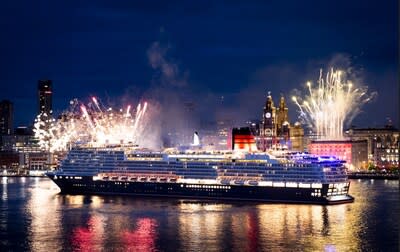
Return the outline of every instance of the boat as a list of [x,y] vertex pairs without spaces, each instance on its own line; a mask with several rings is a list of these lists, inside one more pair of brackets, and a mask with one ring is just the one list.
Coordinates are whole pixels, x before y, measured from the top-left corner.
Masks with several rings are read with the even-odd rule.
[[61,193],[68,194],[102,194],[205,199],[222,200],[234,200],[288,203],[334,204],[354,202],[354,198],[349,193],[350,182],[343,161],[331,156],[317,156],[306,153],[276,153],[262,152],[248,153],[229,151],[209,152],[201,151],[197,152],[145,151],[119,146],[91,147],[73,147],[60,164],[59,169],[45,173],[61,189]]

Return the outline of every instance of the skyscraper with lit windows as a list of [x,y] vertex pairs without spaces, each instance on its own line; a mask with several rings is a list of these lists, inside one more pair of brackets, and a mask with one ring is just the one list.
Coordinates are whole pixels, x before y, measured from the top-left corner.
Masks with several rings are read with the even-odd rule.
[[49,117],[52,113],[52,81],[50,80],[39,80],[38,83],[38,93],[39,107],[38,114],[43,114],[45,113]]
[[0,135],[9,135],[13,134],[13,103],[8,100],[4,100],[0,102]]

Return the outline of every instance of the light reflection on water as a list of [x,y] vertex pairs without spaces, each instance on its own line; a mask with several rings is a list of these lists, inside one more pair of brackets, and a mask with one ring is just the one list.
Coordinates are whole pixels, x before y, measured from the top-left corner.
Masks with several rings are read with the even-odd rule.
[[125,251],[269,251],[375,251],[397,251],[399,226],[397,215],[399,211],[399,182],[384,180],[352,180],[350,192],[357,200],[352,204],[328,206],[226,202],[222,203],[207,201],[106,196],[60,195],[57,187],[49,179],[27,178],[3,178],[1,182],[0,247],[10,250],[53,251],[61,250],[82,251],[100,251],[104,250]]

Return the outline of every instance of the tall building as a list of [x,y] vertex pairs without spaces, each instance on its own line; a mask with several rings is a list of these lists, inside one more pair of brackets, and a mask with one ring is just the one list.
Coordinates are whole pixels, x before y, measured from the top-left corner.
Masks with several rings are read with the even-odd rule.
[[272,148],[274,137],[276,136],[275,125],[275,117],[276,109],[273,102],[270,92],[268,92],[268,93],[265,105],[263,110],[262,121],[262,125],[260,130],[260,134],[259,143],[257,144],[260,149],[264,151],[267,149]]
[[275,135],[276,135],[275,128],[275,115],[276,109],[273,102],[270,92],[268,92],[266,103],[264,107],[262,119],[263,124],[263,128],[262,135],[264,136],[271,137]]
[[277,107],[275,107],[271,94],[268,91],[266,102],[263,110],[262,121],[259,128],[259,134],[256,134],[256,140],[258,148],[264,151],[271,148],[286,148],[298,151],[304,151],[303,144],[304,131],[299,123],[296,123],[292,128],[289,121],[288,110],[284,96],[282,94],[279,103]]
[[13,134],[13,103],[7,100],[4,100],[0,102],[0,135],[9,135]]
[[39,107],[38,114],[46,113],[47,117],[48,116],[52,114],[52,81],[50,80],[39,80],[38,83],[38,91]]
[[275,122],[276,130],[276,134],[278,138],[282,138],[282,140],[288,141],[289,137],[289,126],[288,109],[285,102],[283,95],[281,95],[279,105],[276,110],[276,124]]

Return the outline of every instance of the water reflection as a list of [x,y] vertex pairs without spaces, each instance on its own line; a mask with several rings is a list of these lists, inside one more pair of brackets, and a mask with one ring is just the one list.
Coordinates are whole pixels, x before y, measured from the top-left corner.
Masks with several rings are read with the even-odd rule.
[[207,250],[212,251],[216,251],[221,250],[220,245],[222,235],[223,236],[222,232],[223,228],[223,215],[224,211],[229,211],[230,205],[222,204],[216,204],[192,201],[194,202],[180,202],[179,207],[179,226],[178,224],[180,241],[184,244],[181,245],[189,250],[194,251],[203,251]]
[[73,229],[71,241],[72,247],[74,251],[99,251],[103,248],[104,232],[104,217],[100,215],[95,216],[91,216],[85,225],[86,226],[78,226]]
[[246,228],[247,226],[246,239],[247,243],[246,244],[246,250],[249,251],[258,251],[259,247],[259,225],[257,213],[253,211],[252,211],[246,214]]
[[[57,187],[50,180],[42,179],[11,180],[2,180],[1,191],[2,199],[1,206],[0,231],[1,245],[11,250],[27,250],[36,251],[51,250],[100,251],[258,251],[365,251],[377,250],[389,251],[397,248],[399,227],[396,213],[400,210],[398,203],[398,181],[352,181],[351,193],[356,199],[355,203],[332,206],[244,203],[226,203],[206,201],[106,196],[60,195]],[[20,238],[12,238],[16,232]],[[22,239],[28,243],[17,242]],[[14,209],[25,209],[19,212]],[[16,224],[18,217],[21,221]]]
[[6,177],[2,177],[1,181],[2,187],[2,201],[5,202],[7,201],[7,195],[8,197],[7,190],[7,186],[8,178]]
[[26,208],[27,216],[29,220],[28,225],[28,230],[30,231],[30,235],[28,238],[31,251],[42,251],[50,249],[52,250],[56,250],[61,247],[60,211],[60,207],[57,201],[57,194],[59,191],[58,187],[51,183],[43,183],[43,181],[38,178],[33,178],[28,188],[28,200],[26,204]]
[[157,225],[157,220],[150,218],[138,218],[134,221],[132,221],[131,217],[125,215],[105,216],[104,214],[90,210],[88,220],[83,222],[83,226],[79,221],[75,221],[76,225],[72,228],[71,243],[74,251],[101,251],[105,248],[111,248],[123,251],[154,251],[156,242],[155,242],[157,235],[156,231]]
[[123,230],[121,233],[121,238],[123,245],[125,251],[155,251],[155,245],[156,233],[157,223],[155,219],[147,218],[142,218],[137,220],[136,224],[136,228],[132,230]]
[[[232,247],[245,251],[256,251],[262,249],[278,249],[283,247],[295,250],[300,250],[305,247],[319,251],[335,249],[340,251],[359,247],[360,240],[356,237],[359,230],[355,230],[350,217],[350,223],[346,223],[346,205],[330,206],[262,204],[235,205],[220,204],[216,206],[221,212],[216,211],[214,205],[209,206],[202,203],[182,203],[180,207],[179,226],[180,239],[187,250],[207,250],[217,251]],[[230,244],[220,244],[227,234],[227,227],[230,231]],[[348,243],[342,243],[345,239]]]

